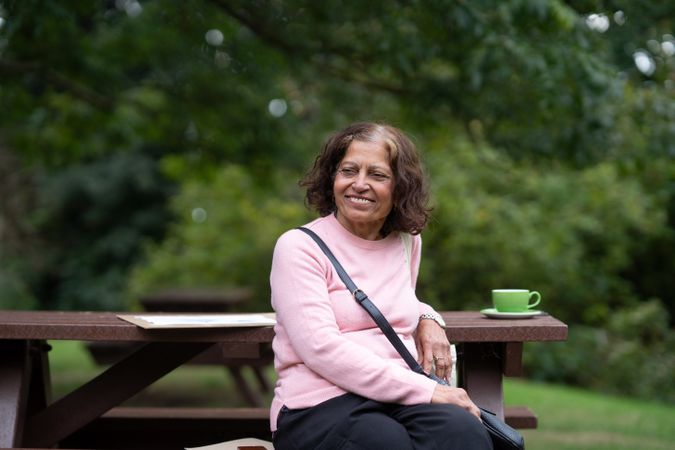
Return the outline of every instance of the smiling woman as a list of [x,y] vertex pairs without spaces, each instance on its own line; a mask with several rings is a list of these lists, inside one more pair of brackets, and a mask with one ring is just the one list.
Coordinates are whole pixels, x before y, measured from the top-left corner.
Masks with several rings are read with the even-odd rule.
[[[300,230],[291,230],[281,235],[275,246],[271,275],[272,305],[277,315],[273,345],[277,380],[270,416],[275,448],[280,450],[302,448],[491,449],[490,439],[478,419],[478,409],[464,390],[442,385],[409,369],[403,359],[333,271],[333,266],[316,244]],[[356,123],[333,135],[323,147],[312,168],[300,184],[307,188],[306,202],[322,216],[306,225],[323,240],[356,283],[367,291],[409,351],[423,364],[424,370],[446,379],[451,373],[451,355],[441,318],[432,308],[417,298],[415,289],[421,254],[421,232],[428,218],[426,182],[415,146],[400,130],[384,124]]]
[[[336,187],[343,184],[338,178],[359,182],[368,181],[370,185],[357,184],[357,188],[369,188],[390,184],[391,194],[391,207],[380,230],[381,238],[394,231],[417,234],[424,228],[429,217],[427,181],[415,146],[403,132],[389,125],[376,123],[365,122],[353,124],[332,136],[325,144],[315,162],[313,167],[300,183],[301,187],[307,188],[306,202],[322,216],[336,213],[340,221],[339,195],[335,192]],[[358,157],[372,166],[361,168],[362,161],[351,160]]]

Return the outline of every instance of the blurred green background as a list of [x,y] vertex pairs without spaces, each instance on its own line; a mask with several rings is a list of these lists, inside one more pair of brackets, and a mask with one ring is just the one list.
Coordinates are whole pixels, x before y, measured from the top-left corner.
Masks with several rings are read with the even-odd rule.
[[245,310],[269,310],[269,272],[272,247],[279,234],[312,218],[297,184],[329,133],[357,120],[385,120],[409,132],[420,148],[432,186],[434,215],[425,233],[418,296],[441,310],[474,310],[488,306],[490,288],[523,286],[543,293],[542,308],[571,325],[568,343],[526,345],[527,374],[533,380],[560,383],[675,404],[675,92],[675,3],[656,0],[577,1],[533,0],[321,1],[125,0],[49,2],[0,0],[0,309],[136,310],[140,296],[166,288],[250,286],[256,294]]

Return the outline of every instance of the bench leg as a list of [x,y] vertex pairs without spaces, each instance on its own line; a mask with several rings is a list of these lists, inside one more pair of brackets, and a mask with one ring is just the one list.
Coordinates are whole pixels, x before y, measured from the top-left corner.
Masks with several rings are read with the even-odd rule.
[[21,446],[28,393],[28,386],[30,374],[29,341],[11,340],[9,341],[0,341],[0,352],[3,356],[3,363],[0,367],[0,448],[12,448]]
[[502,374],[503,346],[495,343],[462,343],[460,349],[462,355],[460,367],[461,385],[467,392],[469,396],[476,405],[495,413],[500,419],[504,421],[504,409],[502,383]]
[[52,348],[46,341],[40,340],[38,341],[32,341],[29,350],[29,355],[31,367],[30,384],[28,395],[26,412],[28,416],[44,409],[47,405],[51,403],[52,397],[51,377],[49,365],[48,353]]

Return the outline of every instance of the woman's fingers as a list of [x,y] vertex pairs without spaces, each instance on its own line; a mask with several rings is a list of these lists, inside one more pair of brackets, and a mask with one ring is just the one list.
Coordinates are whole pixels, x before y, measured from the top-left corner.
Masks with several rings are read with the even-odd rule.
[[440,378],[445,379],[449,376],[451,368],[452,362],[449,354],[443,354],[443,356],[434,356],[435,372],[436,376]]
[[432,396],[431,403],[445,403],[454,404],[466,410],[480,420],[480,410],[469,397],[467,393],[464,389],[440,385],[437,385]]
[[451,373],[452,367],[452,360],[450,348],[450,345],[444,335],[444,339],[436,341],[433,351],[433,358],[436,376],[443,379],[448,379]]
[[480,410],[470,398],[465,390],[460,388],[449,388],[454,389],[458,392],[458,396],[460,400],[459,405],[465,409],[480,420]]
[[445,379],[449,376],[452,368],[452,363],[449,343],[444,329],[439,326],[434,320],[421,320],[418,325],[415,341],[420,361],[425,372],[429,373],[433,372],[438,377]]

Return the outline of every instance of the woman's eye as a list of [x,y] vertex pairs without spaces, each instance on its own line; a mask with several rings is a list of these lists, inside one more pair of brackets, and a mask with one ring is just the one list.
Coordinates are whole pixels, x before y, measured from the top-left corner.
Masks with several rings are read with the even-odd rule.
[[383,181],[389,179],[389,176],[385,174],[381,173],[373,173],[371,176],[375,179],[379,181]]
[[344,176],[347,177],[349,177],[353,176],[357,173],[356,170],[355,170],[351,168],[343,168],[338,171]]

